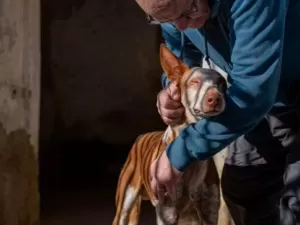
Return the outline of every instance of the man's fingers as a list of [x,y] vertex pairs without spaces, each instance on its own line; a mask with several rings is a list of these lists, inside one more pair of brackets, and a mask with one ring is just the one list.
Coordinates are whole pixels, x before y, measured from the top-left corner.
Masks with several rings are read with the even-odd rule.
[[157,99],[156,106],[157,108],[160,115],[161,115],[160,107],[159,102]]
[[176,184],[170,183],[169,182],[166,186],[166,190],[168,194],[174,202],[176,199]]
[[174,110],[179,108],[183,108],[182,103],[179,101],[177,101],[169,99],[168,101],[163,102],[162,100],[161,105],[162,106],[167,109],[174,109]]
[[157,188],[157,195],[158,199],[161,204],[164,204],[164,202],[166,194],[166,189],[164,185],[159,185],[155,188]]
[[157,180],[154,178],[153,177],[150,183],[150,185],[152,192],[153,193],[155,198],[158,199],[157,188]]
[[182,105],[180,99],[178,100],[172,99],[171,95],[169,94],[171,93],[165,92],[161,92],[158,97],[159,105],[165,107],[163,108],[172,109],[176,109],[180,107],[182,107]]
[[149,176],[150,182],[150,187],[156,199],[158,198],[157,195],[156,190],[157,192],[157,182],[156,178],[157,164],[157,159],[153,161],[150,167],[150,178]]
[[183,108],[179,108],[174,110],[170,110],[165,108],[160,108],[160,111],[161,115],[170,119],[174,119],[181,118],[184,112],[184,109]]
[[163,120],[165,124],[173,126],[172,125],[180,124],[181,123],[183,118],[172,119],[162,116],[162,120]]

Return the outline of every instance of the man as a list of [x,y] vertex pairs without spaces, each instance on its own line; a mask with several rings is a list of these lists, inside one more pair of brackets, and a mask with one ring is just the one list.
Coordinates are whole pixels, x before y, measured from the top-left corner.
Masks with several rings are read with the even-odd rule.
[[[136,0],[140,7],[148,14],[151,21],[161,24],[163,35],[168,47],[190,65],[198,65],[203,54],[228,73],[229,87],[226,98],[227,107],[222,115],[213,118],[205,119],[184,129],[180,135],[152,165],[152,189],[156,195],[167,192],[171,194],[177,180],[186,167],[194,160],[205,160],[229,145],[229,152],[223,172],[222,181],[224,196],[236,224],[267,225],[285,225],[300,224],[300,117],[299,100],[300,84],[300,0]],[[158,109],[162,118],[167,124],[178,123],[182,117],[183,113],[178,90],[164,78],[164,89],[158,94]]]

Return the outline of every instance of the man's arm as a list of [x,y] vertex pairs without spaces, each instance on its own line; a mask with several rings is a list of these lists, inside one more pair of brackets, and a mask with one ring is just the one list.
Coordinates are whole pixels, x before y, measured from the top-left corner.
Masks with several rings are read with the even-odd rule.
[[[161,25],[162,31],[162,35],[165,41],[165,45],[179,58],[187,65],[190,66],[202,66],[202,62],[203,56],[201,52],[194,46],[184,34],[177,29],[174,25],[165,23]],[[169,83],[169,82],[165,74],[163,72],[162,81],[163,87],[166,87]],[[170,26],[172,26],[172,29],[170,29]]]
[[205,160],[220,151],[237,138],[254,128],[258,122],[262,120],[265,115],[272,107],[275,101],[280,78],[285,21],[288,1],[276,0],[236,0],[232,6],[229,20],[232,70],[229,75],[232,81],[231,86],[228,90],[226,98],[226,108],[223,114],[212,118],[204,119],[200,120],[197,124],[193,124],[184,129],[173,143],[168,146],[167,150],[167,154],[172,166],[181,171],[194,160]]

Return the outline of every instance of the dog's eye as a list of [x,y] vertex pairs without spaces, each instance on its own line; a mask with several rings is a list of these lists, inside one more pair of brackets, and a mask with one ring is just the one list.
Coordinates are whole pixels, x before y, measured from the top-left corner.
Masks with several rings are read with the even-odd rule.
[[193,79],[189,82],[192,84],[199,84],[200,82],[200,80],[198,79]]

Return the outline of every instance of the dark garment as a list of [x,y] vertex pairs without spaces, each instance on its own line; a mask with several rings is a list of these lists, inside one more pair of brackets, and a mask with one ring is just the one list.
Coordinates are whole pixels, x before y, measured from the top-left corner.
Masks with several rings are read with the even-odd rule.
[[293,102],[298,101],[292,106],[277,107],[271,110],[264,120],[250,132],[244,135],[239,138],[229,146],[229,151],[223,171],[222,180],[222,185],[224,198],[235,221],[236,225],[300,225],[300,101],[299,97],[300,89],[300,84],[294,83],[293,87],[289,91],[288,101]]

